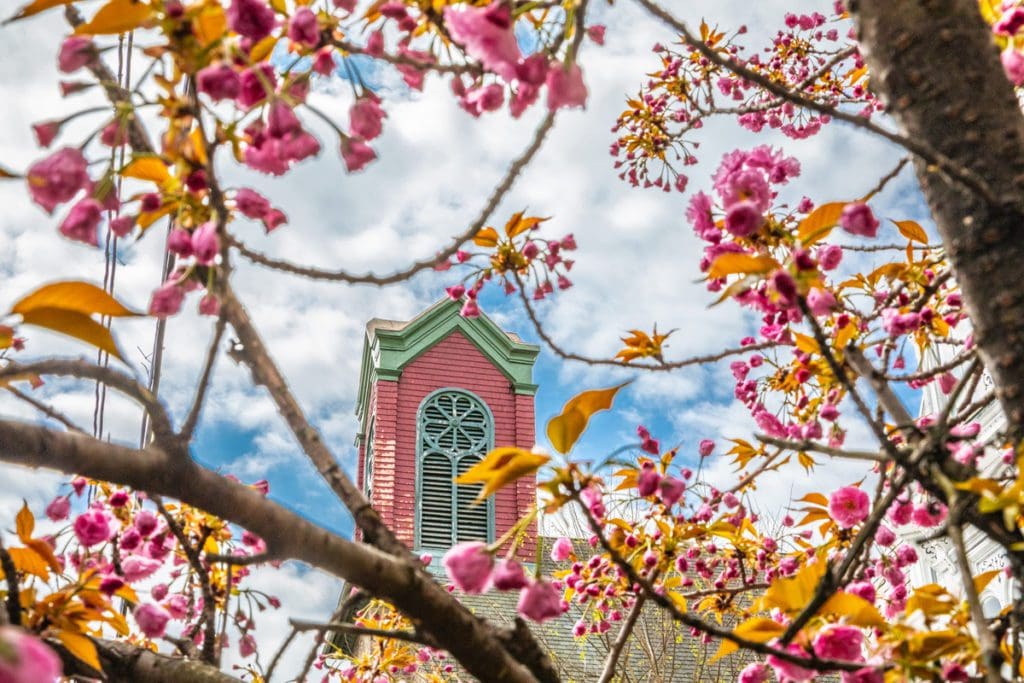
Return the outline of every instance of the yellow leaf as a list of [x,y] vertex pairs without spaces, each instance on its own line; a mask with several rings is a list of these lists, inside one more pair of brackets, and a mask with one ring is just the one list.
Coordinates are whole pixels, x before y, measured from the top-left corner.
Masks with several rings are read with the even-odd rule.
[[42,286],[16,303],[10,311],[15,314],[23,314],[42,308],[72,311],[87,315],[96,314],[114,317],[141,315],[124,306],[102,289],[89,283],[78,281],[65,281]]
[[973,580],[976,592],[980,594],[1001,571],[1002,570],[991,570],[975,576]]
[[69,4],[75,0],[35,0],[24,7],[17,13],[8,19],[3,23],[8,23],[31,16],[51,8]]
[[254,62],[262,62],[271,54],[277,42],[277,38],[272,35],[261,40],[254,46],[250,52],[250,59]]
[[107,4],[100,8],[90,21],[79,25],[75,30],[75,35],[111,35],[127,32],[140,27],[149,19],[153,11],[149,5],[133,0],[110,0]]
[[120,174],[124,177],[133,178],[150,181],[157,183],[162,183],[170,177],[167,166],[164,161],[157,156],[153,155],[136,155],[128,164],[121,169]]
[[832,202],[818,206],[806,217],[802,220],[798,227],[798,237],[805,246],[811,245],[825,238],[838,223],[844,207],[846,206],[846,202]]
[[484,483],[483,487],[477,498],[478,503],[511,482],[534,472],[550,460],[549,456],[532,452],[518,447],[500,447],[489,452],[485,458],[454,480],[459,484]]
[[737,644],[730,640],[723,639],[717,651],[707,663],[712,664],[725,657],[737,651],[739,648]]
[[820,558],[813,563],[803,566],[794,577],[790,578],[777,579],[771,583],[761,600],[770,607],[776,607],[785,612],[789,613],[801,610],[810,602],[819,582],[826,570],[826,563]]
[[487,248],[496,246],[498,241],[498,235],[495,229],[491,227],[485,227],[479,231],[473,240],[476,245]]
[[270,0],[270,4],[273,9],[279,13],[286,14],[287,12],[287,8],[285,0]]
[[568,453],[585,429],[591,416],[596,412],[610,408],[617,392],[629,382],[605,389],[585,391],[572,398],[564,405],[562,413],[549,421],[547,427],[547,435],[553,447],[561,453]]
[[845,617],[848,622],[854,625],[864,627],[882,627],[886,622],[875,606],[863,598],[853,594],[840,591],[830,596],[821,609],[821,613],[833,613]]
[[7,550],[16,568],[22,573],[34,575],[45,581],[49,578],[49,573],[47,561],[31,548],[25,547],[12,547]]
[[223,36],[227,29],[226,17],[223,8],[219,3],[214,5],[206,4],[192,23],[193,31],[199,44],[205,48]]
[[768,256],[740,253],[724,253],[716,258],[709,268],[708,277],[712,279],[717,279],[736,274],[763,274],[771,271],[779,267],[778,261]]
[[808,354],[820,354],[820,349],[818,343],[813,337],[794,331],[792,333],[797,349]]
[[893,221],[901,234],[909,240],[918,242],[924,244],[928,244],[928,238],[927,234],[921,226],[916,221],[908,220],[902,221]]
[[178,202],[168,202],[155,211],[149,212],[143,212],[139,214],[137,221],[138,226],[144,231],[162,217],[167,215],[178,208]]
[[94,643],[87,637],[81,634],[66,630],[61,630],[56,633],[57,638],[73,656],[87,664],[98,672],[102,672],[102,668],[98,658],[98,654]]
[[35,521],[33,514],[28,507],[27,502],[23,500],[23,506],[16,517],[16,532],[19,539],[22,543],[26,543],[31,540]]
[[56,331],[78,339],[107,352],[112,356],[123,359],[109,330],[86,315],[75,311],[53,308],[38,308],[23,314],[23,324],[35,325]]
[[928,584],[916,589],[908,599],[905,608],[905,613],[909,616],[919,609],[927,618],[950,613],[958,605],[958,601],[942,587],[937,584]]
[[735,635],[739,636],[746,640],[762,643],[765,643],[783,634],[786,628],[784,625],[772,619],[765,617],[753,617],[737,626],[734,630]]

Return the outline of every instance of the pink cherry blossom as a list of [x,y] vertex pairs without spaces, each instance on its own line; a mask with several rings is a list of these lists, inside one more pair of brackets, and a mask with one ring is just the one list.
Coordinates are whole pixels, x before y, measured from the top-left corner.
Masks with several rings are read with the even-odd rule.
[[135,217],[130,215],[122,215],[116,217],[109,221],[108,226],[111,232],[118,237],[123,238],[129,235],[135,226]]
[[377,98],[371,96],[358,99],[349,111],[350,123],[350,130],[352,134],[364,140],[373,140],[382,133],[382,120],[386,115]]
[[682,497],[686,488],[686,483],[676,477],[666,476],[661,481],[659,485],[661,500],[666,505],[671,506],[678,502]]
[[27,179],[30,195],[34,201],[51,214],[59,204],[69,201],[90,181],[87,171],[87,162],[79,150],[66,147],[31,165],[27,173]]
[[513,559],[507,559],[497,563],[491,576],[492,584],[495,588],[502,591],[522,589],[528,585],[528,580],[521,564]]
[[849,233],[872,238],[876,236],[880,224],[869,206],[862,202],[854,202],[848,204],[844,207],[840,217],[840,226]]
[[66,73],[71,73],[84,66],[91,64],[96,58],[98,53],[90,38],[83,36],[70,36],[63,41],[58,56],[58,65],[61,72]]
[[[773,655],[769,655],[766,660],[769,665],[773,668],[780,683],[801,683],[812,680],[816,674],[813,670],[804,668],[796,664],[780,659]],[[794,644],[790,644],[783,649],[790,654],[806,658],[806,654],[801,646]]]
[[577,63],[566,68],[561,63],[555,63],[550,68],[546,77],[546,85],[548,89],[547,104],[549,109],[553,111],[562,107],[576,107],[585,108],[588,92],[583,80],[582,72]]
[[11,626],[1,626],[0,631],[0,680],[4,683],[53,683],[62,673],[62,664],[57,654],[37,637],[19,628]]
[[152,639],[161,637],[165,632],[167,624],[171,617],[168,611],[161,606],[150,603],[141,603],[134,610],[133,615],[137,624],[145,636]]
[[542,622],[559,616],[563,613],[561,594],[551,583],[541,580],[532,583],[521,591],[517,609],[520,615],[537,622]]
[[946,506],[940,503],[935,502],[922,505],[914,506],[911,518],[914,523],[920,526],[929,528],[937,526],[945,520],[947,514],[947,510]]
[[866,519],[870,511],[870,500],[868,494],[856,487],[848,486],[839,489],[832,493],[829,500],[829,513],[838,526],[845,529],[852,527]]
[[316,47],[320,41],[320,31],[318,25],[316,14],[307,7],[300,7],[295,12],[289,24],[288,31],[288,38],[294,42],[298,43],[310,48]]
[[493,556],[486,551],[486,544],[481,542],[464,542],[453,547],[444,555],[443,562],[447,573],[453,584],[465,593],[472,594],[483,592],[488,586],[493,565]]
[[807,301],[808,307],[813,315],[818,316],[823,316],[829,314],[835,307],[837,303],[833,294],[827,290],[818,288],[814,288],[807,294]]
[[110,516],[105,511],[93,508],[86,511],[76,518],[73,527],[74,534],[82,546],[89,547],[109,540],[113,535],[115,530],[112,525]]
[[239,91],[237,102],[240,106],[247,109],[253,107],[267,99],[269,95],[273,94],[277,81],[273,66],[265,63],[261,63],[248,69],[241,74]]
[[738,237],[748,237],[757,231],[765,221],[762,211],[758,209],[754,203],[749,201],[741,201],[734,204],[728,209],[725,219],[725,227],[728,232]]
[[46,506],[45,513],[48,519],[55,522],[66,520],[70,512],[70,499],[66,496],[58,496]]
[[845,592],[859,597],[873,604],[876,597],[876,590],[874,584],[870,581],[862,581],[852,582],[845,587]]
[[587,27],[586,31],[588,38],[598,45],[604,45],[605,40],[606,26],[598,24]]
[[192,254],[192,239],[190,233],[186,230],[177,227],[172,229],[168,235],[167,242],[167,249],[178,256],[184,258],[189,258]]
[[227,63],[216,63],[204,68],[196,74],[198,92],[204,93],[214,100],[235,99],[240,95],[242,82],[241,78],[235,69]]
[[813,650],[819,658],[853,662],[863,661],[864,657],[862,653],[863,634],[860,628],[841,624],[829,624],[820,630],[816,635],[813,641]]
[[746,666],[740,673],[736,683],[768,683],[770,679],[769,668],[764,664],[755,662]]
[[192,252],[195,257],[197,262],[203,265],[211,265],[214,261],[220,250],[220,243],[215,222],[210,221],[203,224],[192,233],[191,240]]
[[185,289],[173,281],[168,281],[154,292],[150,302],[149,311],[150,315],[157,317],[165,317],[176,314],[179,311],[185,295]]
[[59,133],[62,125],[62,121],[47,121],[33,124],[32,128],[39,145],[44,148],[49,147],[55,138]]
[[1019,86],[1024,84],[1024,56],[1012,43],[1000,53],[1000,59],[1004,70],[1008,78],[1014,85]]
[[159,523],[159,521],[155,513],[148,509],[144,509],[136,512],[133,522],[134,526],[142,536],[148,536],[155,531]]
[[232,0],[227,13],[228,26],[231,30],[240,35],[250,39],[255,43],[270,35],[276,22],[275,14],[268,4],[262,0]]
[[715,447],[714,441],[710,439],[702,439],[699,443],[698,447],[698,451],[701,457],[706,457],[710,455],[713,451]]
[[453,39],[464,47],[469,55],[480,61],[484,67],[496,73],[508,82],[516,78],[516,67],[522,58],[514,33],[510,6],[500,0],[496,0],[486,7],[471,7],[455,8],[450,6],[445,8],[444,17],[445,23]]
[[361,141],[353,138],[347,138],[342,141],[341,150],[342,155],[346,168],[350,172],[356,172],[360,170],[376,158],[376,153],[372,148]]
[[818,258],[821,268],[827,271],[835,269],[842,260],[843,253],[842,248],[838,245],[828,245],[819,249],[818,254]]
[[257,647],[256,641],[254,637],[251,633],[246,633],[239,641],[239,653],[244,658],[250,657],[256,653]]
[[557,562],[563,562],[569,559],[573,552],[573,547],[571,541],[565,537],[559,537],[553,544],[550,554],[552,561]]
[[220,311],[220,301],[214,294],[207,294],[199,300],[198,310],[201,315],[210,316],[217,316]]
[[133,583],[151,576],[162,565],[161,561],[136,555],[131,555],[123,559],[121,563],[124,577],[129,583]]

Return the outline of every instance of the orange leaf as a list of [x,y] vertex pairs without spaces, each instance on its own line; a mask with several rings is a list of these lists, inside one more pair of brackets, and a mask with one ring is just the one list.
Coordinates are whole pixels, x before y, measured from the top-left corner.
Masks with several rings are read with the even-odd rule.
[[109,330],[95,321],[87,315],[75,311],[53,308],[38,308],[22,314],[24,324],[34,325],[62,333],[85,342],[102,350],[119,359],[124,360]]
[[617,392],[629,382],[605,389],[585,391],[570,399],[564,406],[561,414],[550,420],[547,426],[547,435],[554,448],[563,454],[569,452],[587,426],[590,418],[594,413],[610,408]]
[[41,539],[28,539],[25,543],[28,548],[32,550],[43,559],[53,572],[60,572],[61,568],[61,564],[57,559],[51,546],[45,541]]
[[43,286],[23,298],[12,307],[11,313],[22,314],[42,308],[72,311],[87,315],[96,314],[115,317],[141,315],[124,306],[102,289],[89,283],[77,281],[64,281]]
[[495,247],[498,242],[498,235],[495,229],[491,227],[485,227],[479,231],[473,240],[476,245],[487,248],[488,247]]
[[113,35],[130,31],[140,27],[151,17],[153,10],[149,5],[133,0],[110,0],[107,4],[100,8],[90,21],[79,25],[75,30],[75,35]]
[[36,0],[23,7],[19,12],[2,23],[8,23],[31,16],[51,8],[69,4],[75,0]]
[[271,54],[279,39],[272,35],[261,40],[254,46],[250,52],[250,59],[254,62],[262,62]]
[[901,234],[909,240],[918,242],[924,244],[928,244],[928,238],[927,234],[921,226],[916,221],[908,220],[902,221],[893,221]]
[[22,573],[34,575],[45,581],[49,578],[49,571],[47,561],[31,548],[25,547],[12,547],[7,550],[16,568]]
[[102,668],[100,664],[96,647],[92,640],[82,634],[66,630],[61,630],[56,633],[57,638],[74,657],[87,664],[98,672],[102,672]]
[[844,207],[846,206],[846,202],[832,202],[818,206],[806,217],[802,220],[798,227],[798,236],[805,247],[825,238],[838,223]]
[[523,217],[523,212],[516,212],[508,222],[505,227],[505,233],[509,238],[513,238],[527,231],[534,229],[542,222],[549,219],[536,217]]
[[226,17],[223,8],[218,4],[214,5],[206,4],[192,23],[193,31],[199,44],[205,48],[223,36],[227,29]]
[[34,516],[28,506],[26,501],[23,500],[23,506],[16,517],[16,532],[19,539],[23,543],[27,543],[31,540],[35,522]]
[[550,460],[550,456],[536,453],[517,447],[500,447],[489,452],[485,458],[454,480],[459,484],[484,483],[483,487],[477,498],[478,503],[490,495],[513,481],[534,472]]
[[167,165],[161,158],[155,155],[135,155],[132,160],[120,170],[120,176],[150,181],[160,184],[166,181],[170,176]]
[[778,261],[768,256],[739,253],[724,253],[717,257],[710,267],[708,277],[712,279],[717,279],[736,274],[762,274],[767,273],[779,267]]

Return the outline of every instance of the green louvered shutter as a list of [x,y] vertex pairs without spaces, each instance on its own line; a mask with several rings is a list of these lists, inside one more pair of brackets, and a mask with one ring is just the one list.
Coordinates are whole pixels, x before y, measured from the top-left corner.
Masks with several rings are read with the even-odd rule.
[[459,542],[474,540],[489,541],[493,538],[493,502],[489,500],[478,505],[473,505],[482,485],[455,485],[453,479],[479,462],[493,446],[493,420],[489,411],[479,399],[467,392],[456,390],[443,390],[428,397],[421,406],[418,425],[419,491],[417,518],[417,543],[419,547],[443,549]]

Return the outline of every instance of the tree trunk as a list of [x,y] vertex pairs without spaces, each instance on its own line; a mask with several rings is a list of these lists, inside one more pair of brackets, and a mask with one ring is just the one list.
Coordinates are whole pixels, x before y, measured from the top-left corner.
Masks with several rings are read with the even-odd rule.
[[933,148],[961,168],[969,170],[987,185],[996,202],[970,191],[934,167],[917,161],[917,175],[950,259],[973,323],[974,340],[993,379],[1011,431],[1019,437],[1024,425],[1024,289],[1020,275],[1024,266],[1024,119],[1012,86],[1004,74],[992,33],[980,14],[976,0],[852,0],[848,4],[857,24],[861,46],[871,74],[871,86],[906,135]]

